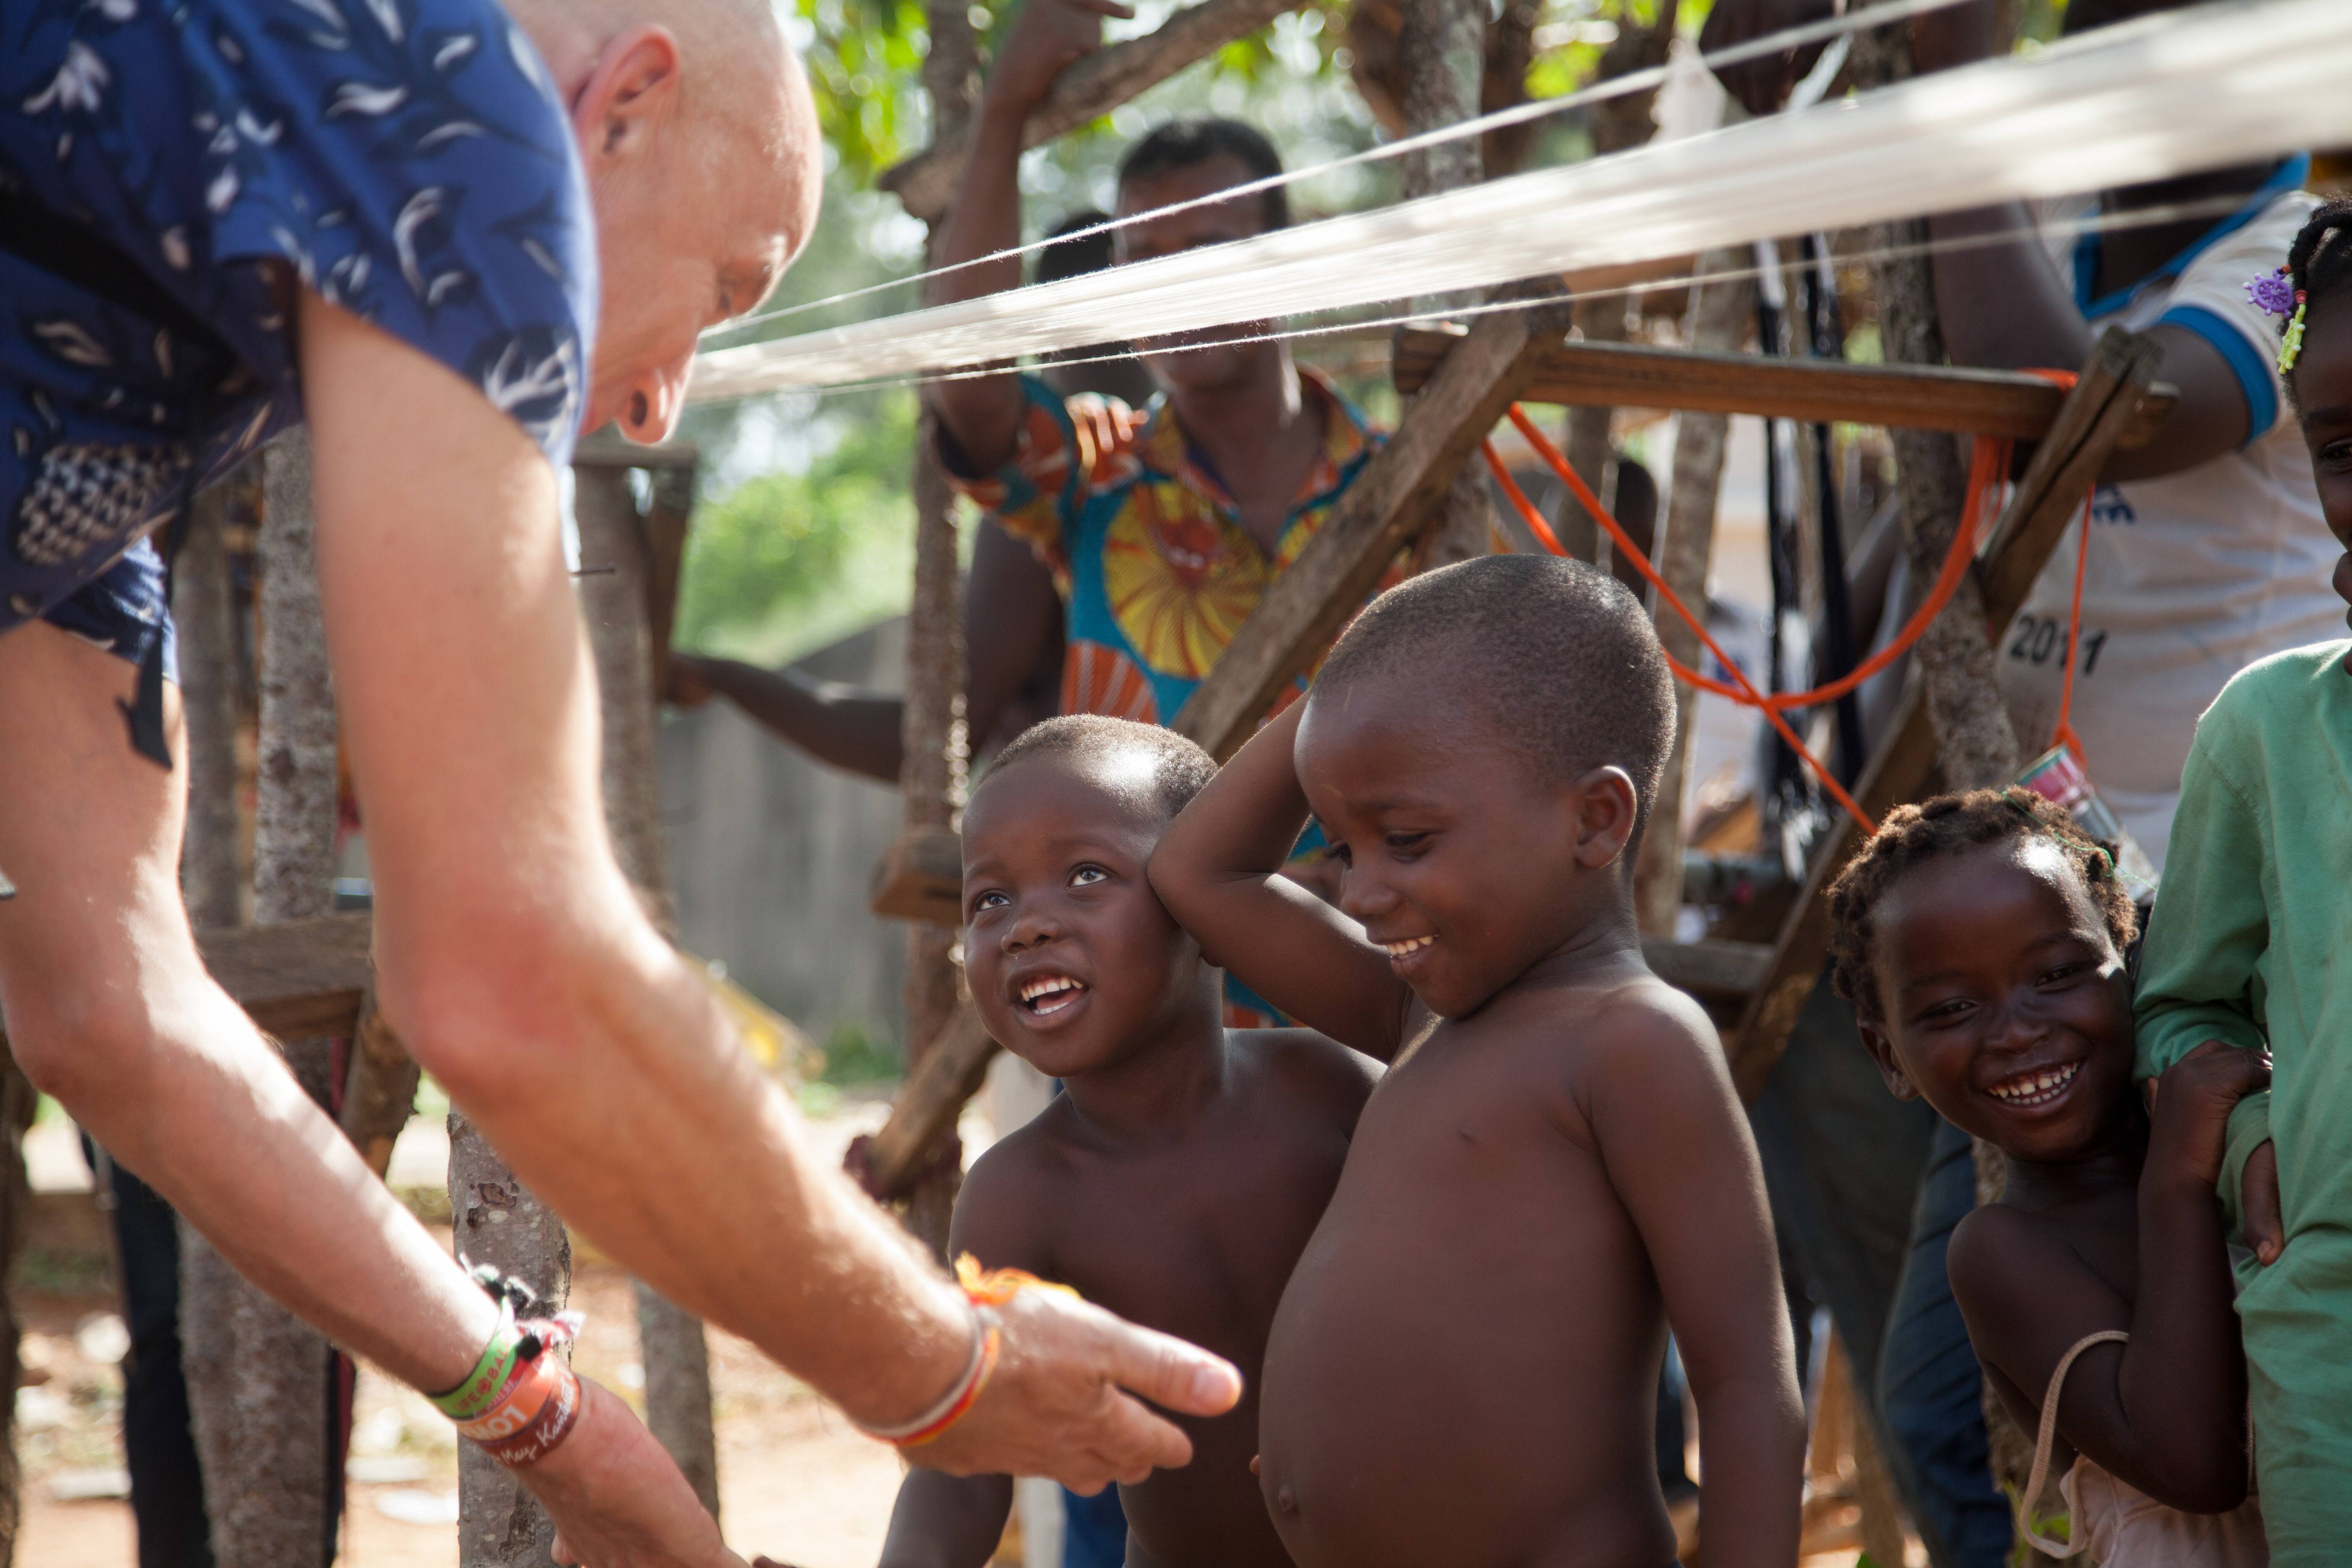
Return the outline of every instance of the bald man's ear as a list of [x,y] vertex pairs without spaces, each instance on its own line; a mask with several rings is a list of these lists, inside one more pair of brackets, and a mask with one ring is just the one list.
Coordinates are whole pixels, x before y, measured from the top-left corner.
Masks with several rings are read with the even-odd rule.
[[676,105],[680,75],[679,54],[676,39],[666,26],[641,23],[617,34],[604,44],[572,108],[572,121],[592,184],[604,172],[643,151]]

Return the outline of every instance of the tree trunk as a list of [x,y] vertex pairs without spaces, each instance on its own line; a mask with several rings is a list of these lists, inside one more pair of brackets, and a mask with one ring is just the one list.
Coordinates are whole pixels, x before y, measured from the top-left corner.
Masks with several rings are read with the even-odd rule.
[[[583,563],[612,569],[579,579],[579,593],[597,667],[603,731],[603,786],[608,826],[621,868],[666,935],[674,933],[674,909],[662,838],[656,748],[656,698],[648,596],[650,561],[645,531],[625,468],[579,468],[576,510]],[[649,1427],[679,1467],[705,1508],[718,1517],[719,1495],[707,1339],[702,1322],[638,1281],[635,1287]],[[656,470],[656,486],[683,490],[680,507],[691,507],[691,473],[669,468]]]
[[236,795],[237,664],[233,598],[226,532],[237,495],[248,488],[246,467],[197,496],[191,527],[174,567],[173,604],[188,760],[188,803],[181,864],[182,882],[192,924],[200,930],[244,925],[248,884],[241,873]]
[[[215,1556],[221,1568],[310,1568],[331,1558],[341,1455],[337,1434],[331,1432],[333,1352],[322,1337],[243,1280],[193,1230],[183,1225],[182,1308],[192,1420],[205,1479]],[[315,577],[308,434],[298,429],[274,442],[263,456],[266,510],[260,538],[260,721],[255,863],[255,920],[273,923],[331,912],[337,813],[336,722]],[[331,1041],[312,1038],[280,1047],[298,1082],[322,1106],[330,1102]]]
[[[1575,472],[1605,505],[1614,509],[1615,457],[1611,436],[1613,407],[1588,405],[1569,409],[1564,453]],[[1641,27],[1627,11],[1619,20],[1617,36],[1601,56],[1593,80],[1598,83],[1664,64],[1677,22],[1677,0],[1664,0],[1654,26]],[[1645,143],[1654,133],[1654,89],[1605,100],[1591,107],[1590,123],[1595,157],[1608,156]],[[1614,294],[1577,301],[1573,322],[1587,342],[1623,342],[1629,335],[1630,296]],[[1559,536],[1571,555],[1597,563],[1609,556],[1595,521],[1573,502],[1563,506]],[[1639,594],[1644,587],[1628,567],[1621,567],[1617,574]]]
[[[1487,12],[1485,0],[1404,0],[1398,47],[1404,69],[1402,107],[1407,135],[1415,135],[1475,117],[1485,76]],[[1482,464],[1467,463],[1442,499],[1440,517],[1425,535],[1416,563],[1424,570],[1488,553],[1493,527],[1491,500]],[[1408,200],[1465,186],[1483,178],[1481,141],[1464,137],[1407,154],[1402,161],[1402,186]],[[1420,300],[1418,308],[1434,312],[1474,297]],[[1402,399],[1400,419],[1411,418],[1418,397]]]
[[[503,1161],[463,1113],[453,1109],[448,1119],[451,1149],[448,1179],[456,1249],[470,1264],[489,1264],[537,1294],[541,1311],[560,1310],[568,1301],[572,1267],[568,1237],[561,1219],[517,1181]],[[459,1568],[552,1568],[553,1521],[507,1469],[470,1443],[460,1443]]]
[[[1729,416],[1685,411],[1679,416],[1664,537],[1656,563],[1663,578],[1693,611],[1703,616]],[[1682,902],[1682,804],[1685,789],[1689,741],[1699,695],[1695,688],[1677,682],[1675,731],[1636,863],[1636,910],[1643,933],[1671,938]],[[1694,286],[1689,317],[1688,343],[1697,353],[1729,353],[1738,348],[1753,309],[1753,283],[1742,279]],[[1691,668],[1699,668],[1703,651],[1697,636],[1661,598],[1654,612],[1661,641],[1669,653]],[[1696,268],[1701,275],[1744,267],[1750,254],[1745,247],[1706,252]]]
[[[1971,574],[1915,646],[1945,790],[2002,786],[2014,778],[2021,762],[2017,742],[1997,684],[1995,657],[1978,580]],[[1948,552],[1965,500],[1966,476],[1955,438],[1932,431],[1890,431],[1897,464],[1898,495],[1913,606],[1925,596]],[[1937,319],[1930,258],[1916,252],[1873,262],[1871,274],[1886,362],[1939,364],[1947,358]],[[2030,1474],[2032,1444],[2011,1419],[1987,1384],[1979,1388],[1995,1482],[2014,1496]],[[1909,26],[1904,26],[1856,33],[1853,70],[1865,88],[1893,83],[1910,75]],[[1924,220],[1876,225],[1869,235],[1874,251],[1920,246],[1928,238]]]
[[[962,800],[968,744],[963,718],[965,671],[954,495],[938,458],[936,421],[927,409],[919,423],[911,485],[915,511],[914,586],[909,612],[901,784],[903,821],[909,827],[951,826]],[[906,1065],[909,1075],[943,1037],[960,1005],[961,977],[951,958],[957,933],[950,929],[915,921],[907,926],[908,963],[904,994]],[[971,117],[977,76],[977,41],[967,7],[951,0],[926,0],[929,43],[922,71],[937,139],[963,133]],[[942,1161],[908,1190],[903,1216],[908,1230],[944,1260],[953,1205],[961,1182],[961,1144],[951,1134]]]
[[[22,1325],[15,1310],[14,1289],[7,1287],[25,1238],[31,1197],[23,1154],[23,1137],[32,1123],[39,1097],[6,1051],[5,1037],[0,1037],[0,1388],[15,1390],[21,1364],[19,1355]],[[0,1410],[0,1568],[12,1564],[21,1518],[21,1469],[16,1450],[13,1392]]]

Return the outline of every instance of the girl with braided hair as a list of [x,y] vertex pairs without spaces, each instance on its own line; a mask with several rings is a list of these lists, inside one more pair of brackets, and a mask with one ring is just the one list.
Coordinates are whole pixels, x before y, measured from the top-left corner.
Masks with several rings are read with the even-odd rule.
[[[1950,1281],[1989,1384],[2023,1427],[2040,1432],[2032,1479],[2017,1505],[2019,1531],[2044,1551],[2137,1568],[2232,1568],[2266,1562],[2262,1516],[2248,1497],[2245,1369],[2231,1313],[2231,1271],[2214,1191],[2231,1109],[2270,1077],[2261,1057],[2216,1046],[2192,1052],[2165,1073],[2150,1109],[2133,1089],[2135,1047],[2126,952],[2136,933],[2136,910],[2106,849],[2042,797],[2015,788],[1950,795],[1895,811],[1832,888],[1834,984],[1854,1005],[1863,1038],[1893,1094],[1927,1100],[1950,1123],[2001,1150],[2007,1171],[2004,1196],[1960,1221],[1947,1254]],[[2069,1525],[2061,1542],[2036,1530],[2036,1497],[2059,1449]]]
[[[2163,882],[2147,935],[2137,1005],[2142,1077],[2158,1074],[2213,1043],[2275,1058],[2275,1088],[2246,1098],[2231,1115],[2220,1191],[2252,1247],[2238,1297],[2264,1510],[2275,1558],[2283,1563],[2344,1563],[2352,1555],[2352,908],[2344,896],[2352,868],[2352,647],[2339,638],[2278,654],[2241,671],[2203,715],[2187,761]],[[2339,544],[2352,544],[2352,203],[2320,207],[2292,242],[2285,267],[2248,285],[2255,303],[2284,319],[2277,363],[2310,459],[2326,521]],[[2336,594],[2352,597],[2352,558],[2334,571]]]

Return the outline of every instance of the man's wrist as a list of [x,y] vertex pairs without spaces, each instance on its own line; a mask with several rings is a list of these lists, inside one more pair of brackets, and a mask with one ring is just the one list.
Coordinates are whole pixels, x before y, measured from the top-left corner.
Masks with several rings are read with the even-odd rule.
[[928,1277],[920,1284],[921,1301],[897,1316],[916,1331],[916,1341],[895,1352],[885,1352],[866,1386],[836,1397],[854,1423],[870,1433],[898,1431],[923,1415],[969,1379],[979,1323],[971,1306],[958,1288]]

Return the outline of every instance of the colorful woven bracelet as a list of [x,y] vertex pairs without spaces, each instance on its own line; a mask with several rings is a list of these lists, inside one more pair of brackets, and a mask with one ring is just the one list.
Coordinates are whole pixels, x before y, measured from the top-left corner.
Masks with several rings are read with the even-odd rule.
[[478,1443],[488,1457],[512,1468],[534,1463],[557,1447],[576,1423],[583,1398],[578,1377],[551,1343],[520,1360],[514,1375],[498,1404],[479,1419],[458,1426],[459,1434]]
[[457,1386],[443,1394],[428,1395],[436,1409],[460,1424],[478,1418],[493,1406],[511,1379],[523,1337],[511,1302],[501,1299],[499,1321],[473,1370]]

